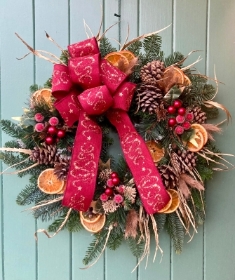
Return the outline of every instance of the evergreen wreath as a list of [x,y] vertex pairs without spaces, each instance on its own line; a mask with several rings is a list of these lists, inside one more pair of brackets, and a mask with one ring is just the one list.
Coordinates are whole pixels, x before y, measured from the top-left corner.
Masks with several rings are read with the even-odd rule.
[[[228,121],[231,116],[224,106],[214,101],[218,89],[208,83],[208,77],[197,73],[193,68],[196,62],[188,66],[183,66],[187,58],[177,51],[166,58],[161,49],[161,37],[156,32],[143,35],[123,45],[120,50],[116,50],[105,36],[105,33],[94,38],[69,46],[68,50],[62,50],[60,59],[53,55],[46,57],[44,52],[34,50],[17,35],[33,54],[50,61],[55,64],[52,78],[48,79],[43,87],[36,85],[31,86],[29,100],[22,116],[16,119],[17,124],[8,120],[1,120],[1,129],[15,139],[1,147],[0,159],[6,164],[17,169],[13,173],[21,177],[30,174],[29,183],[18,195],[16,201],[21,206],[36,204],[30,208],[35,218],[44,221],[54,219],[48,230],[40,229],[35,234],[42,231],[49,237],[53,237],[61,230],[67,228],[71,233],[85,229],[94,234],[94,239],[88,248],[83,261],[86,265],[98,258],[106,247],[116,250],[125,238],[133,254],[141,261],[149,254],[150,238],[153,232],[157,250],[161,251],[158,235],[161,230],[166,229],[173,241],[176,253],[181,253],[185,234],[191,238],[205,219],[205,183],[212,178],[214,171],[229,169],[230,164],[214,145],[213,133],[221,132],[219,125],[210,124],[210,120],[217,117],[220,109],[226,112]],[[128,128],[138,132],[119,132],[125,157],[110,154],[110,147],[117,138],[116,123],[123,109],[128,111],[119,123]],[[75,151],[75,146],[83,150],[91,139],[97,145],[98,161],[93,173],[89,169],[87,175],[83,170],[89,163],[93,163],[88,154]],[[74,197],[71,191],[73,173],[78,177],[77,169],[81,170],[82,178],[86,182],[83,191],[88,197],[77,196],[80,190],[77,184]],[[99,66],[93,71],[98,71],[89,85],[90,70],[88,60],[91,56]],[[98,106],[99,114],[89,113],[89,107],[84,114],[87,101]],[[86,121],[90,122],[87,127],[91,128],[92,136],[87,136],[82,127]],[[133,170],[133,166],[129,164],[130,158],[141,166],[141,170]],[[94,101],[89,95],[98,87],[98,101]],[[139,182],[140,173],[148,170],[150,165],[152,170],[145,174],[145,181]],[[72,164],[78,154],[84,156],[79,165]],[[65,88],[60,89],[62,81],[69,85],[69,93],[65,94]],[[102,140],[100,150],[96,136],[100,133]],[[116,80],[122,80],[114,89],[113,75]],[[92,179],[95,183],[93,193],[89,183]],[[155,172],[155,182],[151,181],[151,171]],[[111,105],[108,109],[102,110],[105,102]],[[50,36],[46,33],[48,39],[56,44]],[[107,97],[104,103],[102,97],[106,93]],[[143,188],[147,183],[147,193]],[[132,121],[128,124],[126,116]],[[145,162],[145,156],[151,161]],[[100,94],[101,87],[105,91]],[[81,114],[84,119],[77,118]],[[92,83],[98,77],[98,82]],[[215,79],[216,87],[219,82]],[[123,91],[123,82],[126,87]],[[73,68],[67,72],[68,67]]]

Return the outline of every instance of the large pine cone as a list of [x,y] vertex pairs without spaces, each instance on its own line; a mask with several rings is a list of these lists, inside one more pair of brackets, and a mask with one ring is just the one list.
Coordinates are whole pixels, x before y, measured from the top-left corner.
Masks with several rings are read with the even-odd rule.
[[203,124],[205,123],[207,119],[206,114],[206,113],[202,111],[200,107],[195,106],[194,108],[193,108],[188,112],[193,113],[194,119],[194,123]]
[[150,114],[155,112],[156,109],[162,104],[163,100],[162,100],[164,95],[163,94],[161,90],[157,87],[153,85],[143,83],[137,88],[136,103],[138,104],[138,108],[139,108],[144,112],[148,111]]
[[148,63],[144,66],[141,68],[140,73],[141,80],[145,83],[155,85],[157,85],[158,80],[162,79],[165,69],[164,62],[162,62],[159,60],[155,61],[153,61]]
[[58,161],[54,163],[54,173],[57,177],[60,180],[66,181],[64,180],[66,180],[69,169],[70,163],[70,159],[72,158],[68,157],[63,157],[61,156],[58,160]]
[[54,162],[58,160],[57,151],[57,147],[54,145],[48,145],[44,143],[42,143],[40,147],[34,147],[34,148],[30,157],[31,160],[40,164],[50,165],[54,165]]
[[190,171],[195,167],[196,167],[197,155],[194,153],[190,151],[184,150],[178,150],[177,152],[178,158],[178,162],[180,166],[180,170],[182,174],[183,173]]
[[163,165],[159,167],[158,166],[160,174],[164,185],[167,189],[176,187],[178,183],[179,179],[178,176],[172,167],[168,165]]

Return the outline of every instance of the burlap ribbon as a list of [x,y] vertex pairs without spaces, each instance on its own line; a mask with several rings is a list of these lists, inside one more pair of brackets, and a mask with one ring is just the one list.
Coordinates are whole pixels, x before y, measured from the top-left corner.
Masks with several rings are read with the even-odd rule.
[[105,60],[101,59],[96,39],[92,38],[69,46],[68,49],[70,56],[68,67],[57,63],[54,67],[52,83],[52,91],[57,100],[54,104],[68,126],[72,126],[78,120],[78,126],[75,138],[74,146],[63,201],[63,205],[80,211],[86,211],[89,207],[94,195],[98,168],[98,164],[102,142],[102,133],[101,129],[95,120],[95,116],[105,115],[116,128],[119,135],[122,149],[127,163],[131,171],[144,207],[147,213],[152,214],[163,208],[169,200],[169,196],[164,187],[159,173],[154,164],[147,148],[143,140],[137,133],[127,114],[134,92],[135,84],[126,81],[127,76],[117,68],[113,66]]

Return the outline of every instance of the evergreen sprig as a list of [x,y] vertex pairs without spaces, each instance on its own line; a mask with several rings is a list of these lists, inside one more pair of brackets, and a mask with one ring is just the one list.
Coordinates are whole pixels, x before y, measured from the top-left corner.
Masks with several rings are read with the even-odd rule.
[[105,37],[103,37],[100,41],[100,45],[99,47],[101,55],[102,58],[106,56],[108,54],[112,52],[114,52],[118,50],[112,46],[109,40]]
[[176,213],[174,212],[167,215],[166,222],[167,230],[170,236],[173,241],[175,252],[178,254],[182,252],[184,237],[184,230],[183,226]]
[[34,202],[40,201],[46,198],[47,196],[46,194],[41,192],[37,185],[33,184],[28,184],[30,185],[26,185],[24,189],[22,189],[20,193],[18,195],[16,199],[17,204],[20,205],[28,205]]

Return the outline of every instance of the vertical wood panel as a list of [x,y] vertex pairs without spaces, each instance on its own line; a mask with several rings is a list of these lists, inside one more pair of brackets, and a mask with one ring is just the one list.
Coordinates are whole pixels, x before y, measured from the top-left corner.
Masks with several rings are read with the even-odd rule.
[[[47,39],[45,35],[45,31],[60,45],[64,48],[68,45],[68,5],[66,1],[60,1],[60,5],[55,5],[55,1],[51,0],[42,0],[40,1],[35,1],[35,48],[41,50],[45,50],[57,55],[60,56],[60,50]],[[55,279],[69,279],[70,271],[70,235],[67,231],[63,231],[52,239],[48,239],[44,234],[39,234],[38,243],[38,280],[47,279],[52,276]],[[50,62],[45,61],[42,59],[36,58],[36,83],[41,86],[45,83],[47,79],[51,77],[53,66]],[[39,217],[37,228],[43,228],[47,229],[47,226],[54,220],[53,218],[48,222],[42,222]]]
[[[176,0],[174,10],[174,35],[173,33],[174,42],[173,40],[174,51],[179,51],[186,56],[191,50],[203,50],[194,54],[185,61],[184,65],[188,65],[194,62],[200,54],[203,58],[203,61],[199,63],[195,66],[201,74],[205,74],[206,50],[206,39],[207,9],[207,4],[205,0],[194,1],[182,0],[178,1]],[[203,252],[204,248],[203,239],[203,227],[200,226],[197,233],[189,244],[187,244],[188,237],[185,238],[185,242],[182,254],[180,256],[175,254],[173,249],[172,259],[173,259],[172,271],[173,279],[194,279],[196,280],[203,279]],[[190,267],[190,269],[185,269],[185,267]]]
[[[172,23],[172,1],[166,1],[162,0],[158,1],[152,0],[140,0],[139,19],[139,33],[141,34],[148,33],[159,30],[168,25]],[[145,260],[141,263],[139,271],[139,279],[142,280],[147,279],[151,280],[158,279],[170,279],[171,271],[171,267],[170,262],[171,260],[170,239],[163,230],[159,235],[160,245],[164,252],[163,258],[161,262],[161,255],[159,251],[156,259],[153,264],[153,258],[155,245],[153,241],[151,243],[151,254],[149,258],[147,269],[145,269]],[[170,54],[172,49],[172,27],[171,27],[159,34],[162,38],[162,48],[167,56]],[[152,240],[154,238],[152,235]]]
[[[33,32],[32,15],[32,5],[31,1],[23,1],[17,2],[11,1],[1,1],[1,69],[1,117],[5,119],[11,119],[11,116],[20,116],[22,113],[22,109],[29,90],[29,85],[33,83],[33,61],[32,56],[27,58],[22,61],[18,61],[15,59],[27,53],[26,49],[16,37],[13,32],[17,32],[23,37],[32,45]],[[27,182],[27,178],[20,179],[15,175],[6,175],[2,177],[3,185],[3,206],[4,216],[2,221],[3,225],[4,259],[3,257],[4,269],[4,274],[2,279],[17,279],[21,280],[28,279],[35,279],[35,243],[33,235],[35,228],[35,223],[31,216],[21,212],[23,209],[16,205],[15,200],[18,193]],[[11,138],[3,133],[3,144]],[[23,5],[25,9],[21,9]]]
[[[234,215],[235,211],[234,194],[234,181],[235,171],[229,171],[228,173],[224,172],[218,173],[214,176],[213,182],[210,182],[207,193],[207,220],[205,226],[206,231],[205,254],[206,268],[205,279],[212,279],[217,280],[221,279],[226,280],[235,279],[234,261],[235,249],[234,231],[235,231]],[[235,133],[234,124],[235,112],[234,108],[235,102],[234,86],[235,60],[235,34],[234,30],[235,22],[235,2],[231,0],[226,1],[210,1],[209,12],[208,61],[208,75],[214,77],[214,67],[215,65],[217,78],[226,85],[219,85],[219,93],[217,97],[218,102],[223,103],[232,113],[233,121],[229,126],[223,125],[224,133],[217,137],[218,146],[222,152],[235,153],[234,145]],[[221,119],[224,119],[225,115],[221,114]]]

